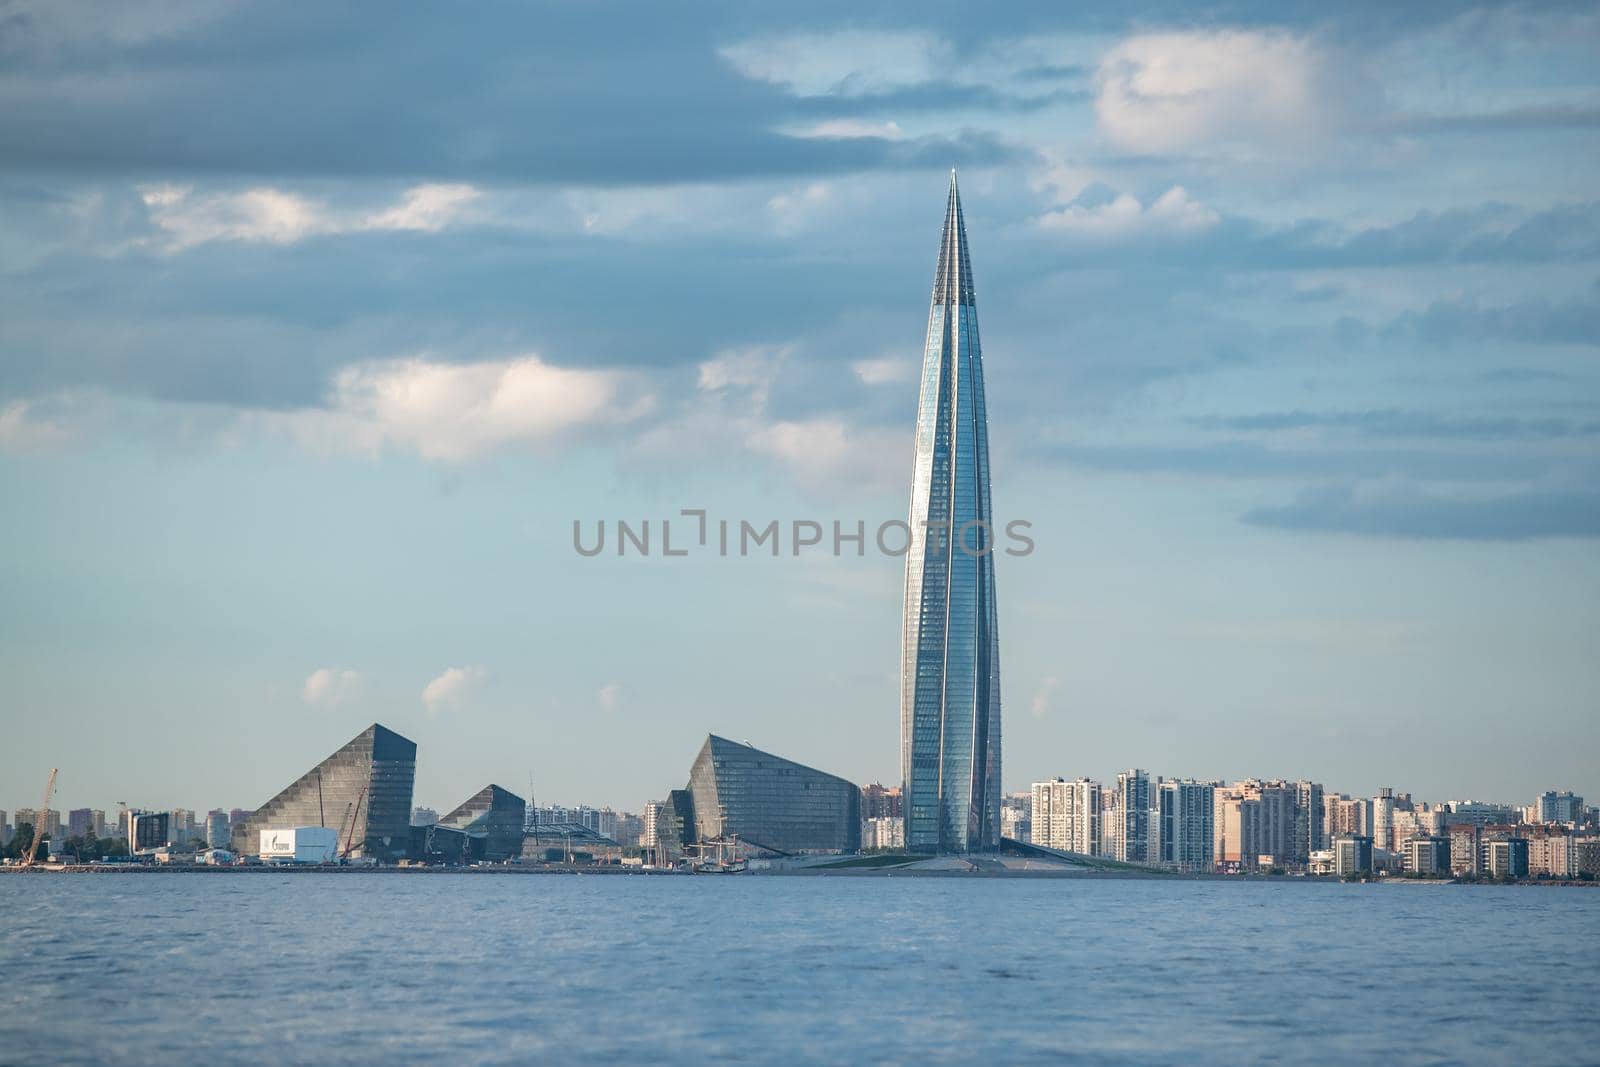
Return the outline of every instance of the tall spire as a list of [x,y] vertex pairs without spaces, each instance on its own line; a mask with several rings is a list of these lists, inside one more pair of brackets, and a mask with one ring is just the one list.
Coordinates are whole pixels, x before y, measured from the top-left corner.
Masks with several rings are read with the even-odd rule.
[[971,268],[959,194],[956,171],[952,167],[947,205],[932,299],[934,304],[975,305]]
[[901,737],[906,846],[914,852],[989,852],[999,847],[1001,705],[986,404],[973,282],[956,177],[953,171],[923,354],[909,518],[911,537],[907,552],[901,658]]

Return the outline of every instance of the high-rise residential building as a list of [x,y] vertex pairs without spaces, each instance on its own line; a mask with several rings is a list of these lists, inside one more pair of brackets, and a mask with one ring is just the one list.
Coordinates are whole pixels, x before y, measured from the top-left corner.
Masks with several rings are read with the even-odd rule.
[[170,838],[173,844],[181,848],[186,848],[196,833],[196,823],[195,814],[191,809],[174,808],[170,813]]
[[1516,823],[1519,819],[1516,810],[1509,805],[1463,800],[1450,802],[1445,806],[1448,810],[1445,819],[1447,825],[1469,824],[1481,827],[1492,825],[1507,825]]
[[1583,797],[1575,794],[1570,791],[1546,791],[1537,798],[1535,805],[1536,810],[1535,821],[1545,823],[1578,824],[1584,820],[1585,808]]
[[1486,841],[1484,870],[1491,877],[1505,877],[1512,878],[1527,877],[1529,873],[1529,841],[1520,837],[1504,837]]
[[861,846],[864,850],[898,850],[904,848],[904,820],[900,818],[876,817],[863,820]]
[[1450,843],[1450,870],[1453,875],[1478,876],[1482,871],[1482,854],[1481,827],[1471,821],[1446,825],[1445,834]]
[[1302,780],[1295,783],[1295,829],[1292,854],[1287,858],[1290,863],[1299,866],[1308,865],[1311,853],[1326,850],[1328,841],[1323,786],[1319,783]]
[[1032,802],[1031,791],[1007,793],[1002,799],[1001,818],[1001,837],[1025,843],[1031,843],[1031,824]]
[[644,825],[643,819],[639,814],[624,812],[618,812],[617,817],[616,833],[611,836],[622,845],[631,847],[639,844],[643,835]]
[[1543,876],[1555,878],[1575,877],[1578,872],[1574,834],[1565,826],[1557,824],[1552,820],[1544,824],[1524,829],[1524,835],[1528,841],[1528,871],[1531,876]]
[[903,795],[901,787],[887,787],[878,782],[862,787],[862,819],[875,819],[879,818],[904,819],[902,800]]
[[901,729],[907,848],[917,852],[963,853],[998,849],[1000,835],[1001,697],[994,564],[994,535],[984,381],[972,276],[958,187],[952,171],[922,366],[904,587],[901,671]]
[[231,843],[228,814],[220,809],[213,809],[207,813],[205,831],[206,842],[209,847],[227,849]]
[[1102,790],[1100,784],[1084,777],[1071,782],[1058,778],[1033,784],[1031,790],[1031,825],[1032,843],[1046,847],[1092,855],[1099,855]]
[[1324,798],[1326,840],[1330,843],[1335,836],[1370,836],[1370,801],[1338,794]]
[[1206,782],[1170,780],[1161,782],[1157,790],[1157,804],[1158,850],[1153,860],[1182,871],[1194,873],[1211,871],[1213,866],[1212,854],[1214,839],[1214,784]]
[[1148,847],[1149,837],[1149,812],[1151,805],[1150,778],[1144,770],[1133,768],[1118,774],[1116,814],[1118,825],[1115,858],[1125,862],[1143,863],[1152,862]]
[[91,814],[93,835],[97,838],[103,838],[107,836],[107,821],[105,811],[100,809],[92,809]]
[[1215,863],[1224,871],[1252,870],[1267,866],[1286,866],[1295,863],[1296,813],[1296,788],[1283,781],[1264,782],[1250,778],[1215,792]]
[[1401,853],[1403,869],[1409,873],[1446,875],[1452,872],[1452,846],[1450,838],[1439,836],[1409,837],[1402,842]]
[[29,808],[20,808],[14,814],[14,827],[20,827],[26,823],[34,828],[35,840],[41,835],[47,836],[53,840],[59,841],[62,836],[61,814],[59,810],[51,809],[40,810]]
[[1373,821],[1372,834],[1375,849],[1394,852],[1395,844],[1393,833],[1393,818],[1395,807],[1393,790],[1389,787],[1383,787],[1372,802],[1372,817]]
[[93,832],[93,813],[91,809],[72,809],[68,814],[67,837],[83,837]]

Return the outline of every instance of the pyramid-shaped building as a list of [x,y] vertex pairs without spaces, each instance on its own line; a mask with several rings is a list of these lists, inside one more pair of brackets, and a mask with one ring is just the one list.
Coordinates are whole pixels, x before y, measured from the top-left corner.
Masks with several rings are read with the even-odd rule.
[[338,830],[340,852],[387,861],[407,856],[417,744],[376,722],[273,797],[232,830],[232,847],[243,856],[259,852],[260,831],[322,826]]

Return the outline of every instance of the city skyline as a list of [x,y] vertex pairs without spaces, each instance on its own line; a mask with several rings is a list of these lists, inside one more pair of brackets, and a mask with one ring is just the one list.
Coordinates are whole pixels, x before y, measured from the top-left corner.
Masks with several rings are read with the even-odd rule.
[[906,555],[900,669],[902,779],[905,792],[906,847],[956,853],[993,850],[999,846],[1002,751],[1002,709],[994,561],[999,535],[991,501],[988,428],[974,283],[956,173],[952,169],[923,352],[908,523],[911,541]]
[[72,807],[259,805],[321,753],[377,720],[428,747],[417,795],[445,810],[489,782],[537,782],[540,796],[625,807],[664,793],[704,733],[742,739],[859,782],[897,780],[904,561],[879,555],[586,559],[572,552],[571,523],[709,513],[766,521],[904,519],[922,314],[935,206],[959,166],[966,223],[979,243],[996,505],[1032,523],[1035,552],[998,563],[1006,679],[1004,791],[1065,772],[1109,778],[1131,765],[1227,780],[1282,773],[1368,796],[1387,784],[1429,797],[1523,798],[1552,785],[1598,796],[1600,437],[1600,213],[1592,186],[1600,18],[1581,6],[1277,5],[1089,11],[1015,5],[980,18],[934,5],[709,10],[703,19],[630,8],[627,41],[609,11],[500,11],[492,26],[424,10],[380,25],[343,5],[319,11],[314,34],[290,8],[173,5],[157,17],[24,2],[0,43],[0,498],[0,796],[33,805],[52,765]]

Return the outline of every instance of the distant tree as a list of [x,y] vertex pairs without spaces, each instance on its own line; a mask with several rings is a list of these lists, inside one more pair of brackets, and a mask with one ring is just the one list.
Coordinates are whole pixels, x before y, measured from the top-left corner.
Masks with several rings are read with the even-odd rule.
[[28,853],[29,848],[34,845],[34,825],[27,822],[21,822],[16,825],[12,839],[4,849],[0,850],[0,854],[7,858],[18,859],[25,857]]

